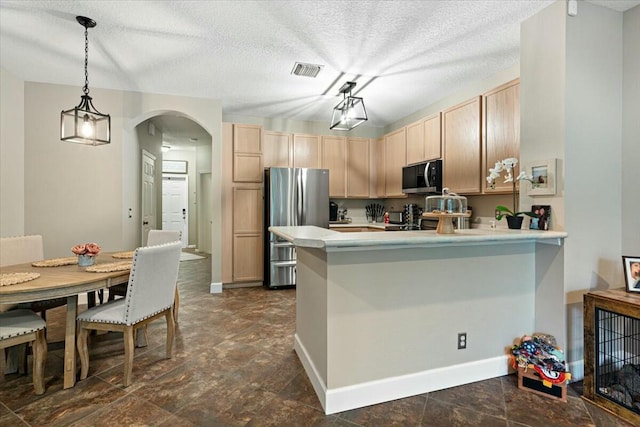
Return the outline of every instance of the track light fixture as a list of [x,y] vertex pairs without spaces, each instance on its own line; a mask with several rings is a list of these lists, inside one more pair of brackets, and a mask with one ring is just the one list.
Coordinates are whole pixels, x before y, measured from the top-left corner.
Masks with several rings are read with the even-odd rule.
[[362,97],[355,97],[351,95],[351,92],[356,85],[356,82],[347,82],[340,88],[339,92],[343,94],[343,100],[334,108],[331,122],[330,129],[335,130],[348,131],[368,120],[366,111]]

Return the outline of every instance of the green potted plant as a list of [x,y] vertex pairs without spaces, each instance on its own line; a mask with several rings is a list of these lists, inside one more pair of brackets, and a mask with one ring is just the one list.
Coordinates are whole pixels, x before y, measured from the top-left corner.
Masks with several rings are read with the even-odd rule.
[[517,182],[522,181],[529,181],[534,187],[538,185],[534,181],[532,176],[528,176],[523,170],[515,179],[512,173],[519,160],[515,158],[508,158],[495,163],[494,168],[489,168],[489,174],[486,178],[492,189],[495,188],[495,180],[500,177],[503,172],[505,172],[505,183],[511,182],[513,190],[512,194],[513,198],[513,211],[506,206],[500,205],[496,206],[496,219],[501,220],[505,215],[509,229],[521,229],[523,218],[522,214],[534,218],[538,217],[534,212],[526,211],[518,211],[518,199]]

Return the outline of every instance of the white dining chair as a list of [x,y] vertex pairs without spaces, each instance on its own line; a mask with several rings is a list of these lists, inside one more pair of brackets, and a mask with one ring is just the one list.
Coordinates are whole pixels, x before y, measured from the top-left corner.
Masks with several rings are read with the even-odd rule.
[[[153,246],[177,241],[181,241],[181,231],[163,230],[157,230],[153,229],[148,231],[147,242],[147,246]],[[109,288],[109,300],[113,300],[117,296],[126,296],[126,284],[121,284]],[[176,286],[174,308],[174,321],[178,321],[179,296],[178,289]]]
[[[5,237],[0,238],[0,267],[11,265],[40,261],[44,259],[44,250],[43,239],[41,235],[28,235],[24,236]],[[30,310],[34,312],[39,312],[43,320],[46,322],[46,311],[58,307],[66,305],[66,298],[58,298],[17,304],[0,304],[0,312],[13,310],[17,308]],[[9,349],[6,359],[5,373],[9,373],[22,372],[26,371],[26,345],[19,348],[15,348]]]
[[0,313],[0,349],[4,349],[18,346],[24,344],[32,344],[33,362],[33,381],[35,394],[40,395],[45,392],[44,377],[44,373],[47,355],[47,345],[44,332],[47,322],[30,310],[24,309],[17,309]]
[[125,387],[131,385],[134,350],[134,331],[163,316],[167,323],[166,358],[172,358],[175,323],[173,313],[173,306],[180,259],[181,242],[174,242],[158,246],[140,247],[135,250],[125,298],[117,299],[89,309],[77,316],[79,334],[77,340],[77,345],[81,363],[81,379],[87,379],[89,369],[88,330],[115,331],[123,332],[125,357],[123,382]]

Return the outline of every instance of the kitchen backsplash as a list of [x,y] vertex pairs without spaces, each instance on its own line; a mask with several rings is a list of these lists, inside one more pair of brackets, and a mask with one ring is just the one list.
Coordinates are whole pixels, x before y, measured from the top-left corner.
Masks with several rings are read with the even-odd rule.
[[[425,202],[425,196],[412,196],[402,199],[336,199],[332,198],[331,200],[338,204],[339,210],[347,209],[346,217],[351,219],[353,223],[367,223],[365,206],[375,203],[383,204],[386,211],[402,211],[405,204],[414,203],[424,208]],[[494,219],[494,214],[495,206],[500,205],[510,206],[512,203],[511,195],[484,195],[480,196],[468,196],[468,205],[472,207],[473,211],[473,216],[471,219],[471,228],[491,228],[493,223],[498,228],[507,228],[505,219],[498,221]],[[523,228],[528,228],[528,222],[524,222]]]

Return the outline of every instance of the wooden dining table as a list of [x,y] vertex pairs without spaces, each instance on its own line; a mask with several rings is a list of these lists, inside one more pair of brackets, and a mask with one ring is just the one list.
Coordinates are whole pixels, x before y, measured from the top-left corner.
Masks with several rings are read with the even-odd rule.
[[[30,302],[61,297],[67,297],[67,307],[65,325],[64,363],[64,388],[72,388],[75,384],[77,371],[76,366],[76,319],[78,312],[78,295],[87,292],[91,292],[128,282],[130,270],[101,273],[86,271],[86,267],[71,265],[52,267],[34,267],[29,263],[0,267],[0,274],[11,273],[39,273],[40,277],[23,283],[4,286],[0,286],[0,303],[13,303]],[[98,255],[95,265],[123,261],[122,259],[114,259],[111,252]]]

